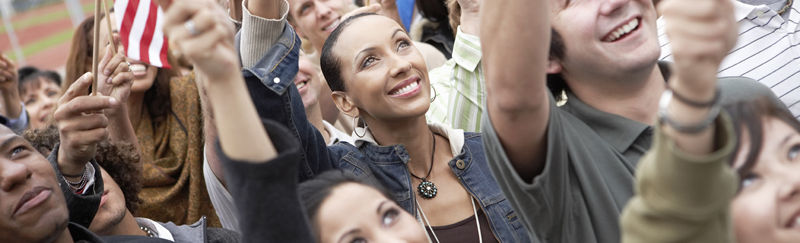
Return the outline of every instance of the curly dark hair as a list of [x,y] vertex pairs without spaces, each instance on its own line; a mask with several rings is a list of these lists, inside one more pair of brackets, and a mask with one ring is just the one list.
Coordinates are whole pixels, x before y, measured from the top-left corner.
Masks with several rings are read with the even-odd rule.
[[[138,165],[140,157],[134,145],[120,142],[116,143],[111,143],[106,140],[98,144],[95,159],[97,162],[119,186],[125,198],[127,208],[134,216],[139,205],[142,201],[138,193],[142,190],[141,173]],[[33,147],[46,157],[60,141],[58,129],[52,125],[42,129],[30,129],[24,132],[23,137],[31,143]]]

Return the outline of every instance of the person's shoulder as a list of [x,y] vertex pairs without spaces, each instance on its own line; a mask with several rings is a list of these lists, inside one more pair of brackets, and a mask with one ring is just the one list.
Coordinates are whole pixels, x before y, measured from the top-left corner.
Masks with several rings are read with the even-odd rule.
[[747,77],[718,77],[718,85],[720,89],[723,101],[722,102],[740,100],[744,98],[755,98],[761,96],[774,96],[774,94],[770,89],[770,88],[759,82]]

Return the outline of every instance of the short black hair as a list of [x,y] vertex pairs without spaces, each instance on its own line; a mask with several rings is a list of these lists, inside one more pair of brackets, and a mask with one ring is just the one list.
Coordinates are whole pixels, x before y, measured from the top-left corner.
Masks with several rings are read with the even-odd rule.
[[320,58],[320,67],[327,82],[332,91],[345,91],[345,86],[341,76],[341,65],[339,59],[333,53],[334,47],[338,41],[340,35],[347,26],[354,20],[365,16],[378,15],[374,13],[362,13],[347,18],[338,25],[328,37],[323,45],[322,52]]
[[353,183],[370,187],[375,189],[389,199],[394,201],[390,194],[377,180],[372,177],[362,176],[358,176],[349,171],[337,170],[330,170],[320,174],[315,177],[300,184],[298,188],[298,193],[304,208],[314,229],[318,228],[314,220],[322,203],[329,197],[333,189],[346,183]]
[[[555,29],[551,28],[551,36],[549,52],[549,60],[564,60],[566,53],[566,47],[561,36]],[[570,90],[566,82],[561,74],[557,73],[558,74],[548,74],[546,79],[548,88],[553,95],[556,101],[561,101],[562,97],[561,92]]]
[[27,83],[40,80],[42,77],[54,83],[61,87],[62,79],[60,75],[54,71],[50,70],[41,70],[35,67],[31,66],[26,66],[18,69],[18,89],[20,93],[23,93],[26,82]]

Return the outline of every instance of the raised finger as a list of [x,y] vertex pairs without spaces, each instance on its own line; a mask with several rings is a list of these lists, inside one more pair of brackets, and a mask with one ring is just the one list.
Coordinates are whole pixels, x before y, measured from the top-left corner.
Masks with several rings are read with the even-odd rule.
[[105,109],[109,108],[118,103],[118,101],[112,97],[102,96],[81,96],[75,98],[67,103],[59,106],[56,111],[54,117],[58,120],[62,120],[67,118],[84,114],[95,113],[101,113]]
[[112,48],[109,44],[104,47],[105,50],[103,56],[98,65],[98,70],[103,70],[102,72],[104,76],[106,76],[110,75],[110,71],[108,67],[107,67],[113,56]]
[[116,75],[114,75],[112,81],[111,79],[111,84],[114,86],[119,86],[127,82],[132,82],[133,78],[133,74],[130,72],[123,72]]
[[106,116],[101,113],[93,113],[89,114],[83,114],[79,119],[65,120],[59,123],[60,130],[73,132],[74,131],[82,131],[91,130],[99,128],[104,128],[108,127],[109,122]]
[[89,146],[97,144],[99,142],[106,140],[108,137],[108,130],[105,128],[96,128],[91,130],[81,131],[79,136],[72,137],[71,144],[79,146],[84,145],[89,145]]
[[119,68],[120,64],[126,65],[127,66],[126,58],[123,53],[118,51],[113,55],[111,59],[105,67],[104,74],[109,75],[116,73],[116,70]]
[[92,83],[93,75],[91,75],[91,72],[87,72],[76,80],[74,83],[69,86],[67,90],[62,96],[59,100],[59,104],[63,104],[73,99],[78,96],[87,95],[89,91],[88,89]]

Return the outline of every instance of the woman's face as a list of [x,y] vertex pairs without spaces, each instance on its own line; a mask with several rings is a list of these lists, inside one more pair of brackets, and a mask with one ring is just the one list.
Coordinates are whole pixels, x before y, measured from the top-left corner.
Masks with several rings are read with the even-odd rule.
[[[764,123],[764,136],[760,154],[751,170],[742,174],[742,188],[731,205],[732,215],[736,237],[739,243],[776,242],[798,242],[800,238],[800,134],[786,123],[774,118],[767,118]],[[743,133],[741,148],[734,163],[735,168],[741,168],[750,146],[748,135]]]
[[[347,26],[340,35],[333,52],[340,65],[341,76],[346,88],[346,95],[355,106],[359,108],[359,115],[369,121],[376,120],[418,117],[424,115],[430,104],[430,85],[426,65],[424,59],[403,28],[391,19],[383,16],[366,16],[356,19]],[[352,116],[357,115],[343,109]]]
[[22,92],[20,95],[23,101],[30,120],[30,129],[45,128],[48,119],[56,105],[61,93],[60,87],[53,81],[43,77],[41,77],[37,80],[29,81],[25,84]]
[[[143,93],[153,86],[158,70],[158,68],[130,58],[125,59],[131,64],[130,69],[131,72],[134,76],[133,84],[131,88],[131,93]],[[101,58],[102,58],[106,50],[105,46],[110,43],[108,30],[105,26],[109,18],[104,17],[101,21],[100,36],[100,40],[101,46],[99,54]],[[114,35],[117,36],[117,30],[114,23],[114,12],[110,13]],[[118,47],[121,47],[121,43],[117,42]]]
[[315,218],[316,231],[319,235],[320,243],[356,243],[379,242],[428,242],[427,238],[423,229],[415,219],[392,201],[384,196],[378,191],[371,187],[355,183],[345,183],[334,188],[329,196],[323,201]]

